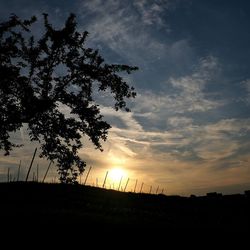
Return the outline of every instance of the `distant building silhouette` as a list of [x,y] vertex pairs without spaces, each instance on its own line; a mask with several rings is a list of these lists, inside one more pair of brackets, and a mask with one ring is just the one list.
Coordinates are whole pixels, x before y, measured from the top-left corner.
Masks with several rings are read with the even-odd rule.
[[210,192],[205,195],[208,197],[219,197],[223,195],[220,193],[214,192]]

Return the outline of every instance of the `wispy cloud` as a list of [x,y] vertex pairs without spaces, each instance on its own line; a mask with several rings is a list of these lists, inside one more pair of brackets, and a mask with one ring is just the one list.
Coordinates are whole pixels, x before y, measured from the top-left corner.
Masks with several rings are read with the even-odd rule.
[[220,159],[225,159],[239,152],[242,147],[245,147],[243,142],[245,136],[245,140],[248,140],[246,136],[250,131],[250,119],[224,119],[215,123],[197,126],[192,125],[192,126],[187,127],[183,133],[189,138],[190,149],[200,158],[204,160],[212,161],[216,161]]
[[185,127],[193,123],[193,119],[191,118],[186,117],[182,116],[178,117],[179,116],[172,116],[174,117],[170,117],[168,120],[168,122],[172,127],[177,128],[181,127]]
[[[191,161],[197,168],[203,164],[214,166],[216,163],[218,168],[227,162],[229,168],[232,164],[231,156],[240,157],[240,151],[247,146],[243,143],[243,138],[247,139],[246,135],[250,132],[250,119],[223,119],[217,122],[200,125],[195,125],[195,121],[191,118],[183,116],[172,116],[165,121],[172,126],[167,130],[160,130],[156,131],[148,129],[145,125],[138,122],[134,113],[114,112],[110,109],[105,108],[103,113],[110,115],[112,125],[112,116],[119,116],[122,121],[127,124],[126,128],[114,127],[110,130],[109,141],[111,145],[112,152],[116,152],[117,155],[122,155],[134,161],[142,161],[141,157],[143,154],[143,161],[149,161],[153,164],[163,165],[164,161],[167,165],[171,162],[179,169],[183,164],[187,165]],[[151,113],[144,111],[148,115],[148,119],[152,118]]]
[[[90,33],[91,40],[101,46],[101,43],[113,50],[118,55],[140,65],[145,65],[145,60],[150,61],[154,61],[160,58],[164,55],[172,58],[180,52],[182,45],[184,50],[187,50],[187,44],[181,39],[182,42],[177,41],[167,44],[153,35],[153,30],[158,27],[166,26],[165,31],[167,27],[166,21],[160,16],[171,6],[170,1],[156,1],[152,2],[148,1],[130,1],[132,2],[108,0],[106,1],[100,0],[93,1],[82,1],[79,9],[84,10],[79,12],[79,14],[82,19],[85,26]],[[175,42],[179,46],[174,46]],[[154,29],[150,27],[154,25]]]
[[220,159],[224,159],[230,156],[236,152],[239,148],[239,147],[238,143],[237,143],[225,138],[222,140],[207,139],[200,142],[198,146],[194,147],[194,152],[202,159],[212,161]]
[[157,25],[161,26],[165,25],[164,21],[162,18],[162,14],[169,8],[171,7],[170,2],[174,2],[172,1],[165,1],[157,0],[153,2],[151,1],[142,0],[138,1],[133,1],[133,4],[140,14],[140,16],[144,24],[149,25]]
[[179,102],[183,104],[180,108],[178,112],[183,112],[188,111],[192,112],[197,111],[201,111],[203,112],[212,109],[216,108],[223,103],[214,100],[210,100],[206,97],[206,93],[204,91],[206,85],[211,81],[219,66],[218,61],[215,57],[209,56],[210,57],[203,58],[198,65],[196,70],[191,75],[178,78],[170,78],[170,82],[174,88],[180,89],[180,92],[176,99]]
[[215,109],[224,105],[226,100],[210,99],[210,96],[206,92],[206,87],[213,81],[219,66],[218,60],[214,57],[209,57],[201,59],[191,74],[182,77],[176,78],[171,77],[170,79],[166,80],[165,87],[161,92],[155,92],[147,90],[140,90],[138,95],[134,101],[132,110],[135,118],[141,122],[145,129],[167,129],[167,126],[179,125],[182,123],[191,123],[193,114],[201,112],[202,113]]

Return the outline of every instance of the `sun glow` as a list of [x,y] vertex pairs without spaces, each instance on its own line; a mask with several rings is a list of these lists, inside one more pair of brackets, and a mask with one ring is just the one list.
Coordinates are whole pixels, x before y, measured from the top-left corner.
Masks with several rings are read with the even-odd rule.
[[125,173],[123,169],[119,168],[114,168],[110,170],[109,174],[109,178],[111,182],[116,182],[120,181],[121,178],[124,177]]
[[127,178],[127,174],[125,170],[121,168],[117,167],[116,168],[112,168],[108,173],[107,184],[113,189],[122,190],[123,187],[124,189],[124,182]]

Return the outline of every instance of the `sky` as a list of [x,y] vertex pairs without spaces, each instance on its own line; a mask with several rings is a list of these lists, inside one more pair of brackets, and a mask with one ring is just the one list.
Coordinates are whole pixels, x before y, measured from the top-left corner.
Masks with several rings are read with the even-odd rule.
[[[104,152],[98,152],[88,140],[84,140],[84,147],[79,153],[88,165],[82,177],[84,179],[89,167],[92,166],[88,181],[90,185],[102,185],[106,172],[114,168],[121,168],[124,172],[121,186],[125,187],[125,181],[129,178],[128,192],[134,190],[137,179],[137,192],[143,185],[143,192],[163,192],[168,195],[203,195],[209,192],[220,192],[224,194],[241,193],[250,188],[250,38],[250,2],[246,0],[143,0],[80,0],[71,1],[39,0],[0,0],[0,21],[4,21],[13,13],[25,19],[35,14],[41,21],[42,13],[48,13],[50,21],[56,27],[61,27],[70,13],[76,13],[78,30],[89,32],[87,45],[98,50],[107,63],[120,63],[139,67],[138,71],[124,78],[136,89],[137,97],[127,102],[132,112],[115,112],[108,100],[100,100],[99,104],[104,117],[111,125],[107,141],[103,145]],[[24,147],[15,150],[7,157],[0,155],[0,180],[6,180],[6,172],[9,167],[14,179],[20,159],[22,160],[21,176],[24,177],[36,145],[29,143],[25,128],[12,135],[13,141],[24,142]],[[45,171],[48,163],[36,158],[34,166],[39,165],[40,177]],[[56,167],[51,168],[48,179],[53,181],[56,176]],[[107,179],[107,185],[116,189],[118,184],[112,179]]]

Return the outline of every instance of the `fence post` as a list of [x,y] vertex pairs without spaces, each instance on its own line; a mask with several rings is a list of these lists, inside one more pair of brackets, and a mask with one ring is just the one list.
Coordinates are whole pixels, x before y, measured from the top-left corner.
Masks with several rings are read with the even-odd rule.
[[156,195],[158,193],[159,185],[156,190]]
[[29,174],[32,166],[33,164],[34,159],[37,151],[37,148],[35,148],[35,150],[30,164],[26,177],[26,183],[28,180]]
[[134,189],[134,194],[136,192],[137,182],[138,180],[136,178],[136,181]]
[[90,167],[86,176],[84,183],[84,186],[86,184],[90,171],[92,167],[90,165]]
[[19,181],[20,171],[21,163],[21,159],[18,167],[17,179],[17,183]]
[[128,177],[126,184],[124,188],[124,192],[126,192],[126,190],[129,180],[129,179]]
[[104,188],[105,186],[106,180],[108,175],[108,171],[107,170],[104,180],[102,187]]
[[10,180],[10,168],[8,166],[7,173],[7,182],[11,181]]
[[123,176],[121,176],[118,188],[118,192],[119,191],[121,184]]
[[142,191],[144,183],[142,182],[141,186],[140,193],[142,193]]
[[52,161],[50,161],[50,162],[47,169],[43,179],[42,182],[43,184],[44,182],[50,167],[52,163]]

